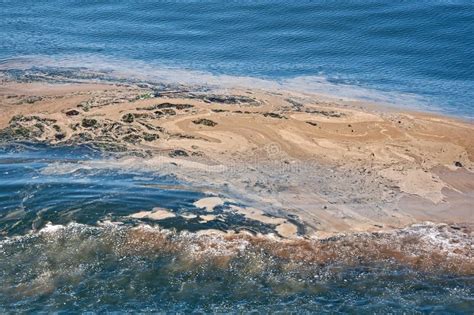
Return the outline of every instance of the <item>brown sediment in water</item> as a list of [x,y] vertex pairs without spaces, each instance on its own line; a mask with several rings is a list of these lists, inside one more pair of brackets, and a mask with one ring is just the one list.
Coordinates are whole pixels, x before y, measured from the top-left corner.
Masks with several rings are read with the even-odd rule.
[[[379,231],[396,228],[423,221],[458,223],[473,223],[474,216],[472,212],[474,172],[474,127],[472,123],[437,115],[396,110],[357,101],[347,101],[296,92],[246,89],[197,93],[185,89],[155,95],[152,89],[131,83],[70,83],[20,82],[4,76],[0,88],[0,136],[3,141],[36,140],[59,144],[93,143],[106,150],[141,153],[148,158],[124,158],[120,167],[144,167],[170,173],[205,190],[219,191],[223,189],[234,199],[245,197],[250,206],[262,212],[257,220],[275,223],[277,234],[286,238],[301,236],[325,236],[343,232]],[[212,213],[220,201],[208,199],[209,203],[197,205]],[[305,225],[305,233],[298,232],[292,219]]]
[[[235,285],[259,282],[276,294],[288,295],[293,292],[318,293],[318,287],[333,279],[344,285],[347,275],[354,271],[359,275],[373,277],[377,281],[381,280],[384,286],[398,280],[398,271],[402,274],[400,278],[408,277],[416,284],[426,276],[438,278],[453,277],[455,282],[466,275],[469,282],[474,272],[473,233],[472,226],[467,226],[425,223],[391,231],[339,234],[331,237],[315,239],[284,239],[262,235],[251,235],[247,233],[226,233],[211,231],[207,233],[178,232],[145,225],[134,227],[109,222],[99,227],[95,227],[74,223],[65,226],[49,225],[36,233],[0,240],[0,253],[10,258],[2,261],[5,282],[0,292],[17,297],[33,297],[44,294],[49,294],[75,286],[80,286],[86,278],[94,281],[117,281],[110,271],[111,265],[121,271],[118,280],[124,280],[123,275],[131,272],[139,283],[151,284],[142,278],[158,274],[160,279],[170,279],[181,285],[199,285],[201,280],[208,278],[212,281],[230,281]],[[365,281],[358,277],[349,277],[350,281]],[[128,281],[124,287],[128,290]]]
[[172,254],[178,256],[189,265],[198,265],[210,261],[222,268],[229,268],[233,260],[258,254],[260,261],[270,260],[286,271],[311,266],[315,268],[322,268],[333,265],[349,267],[382,263],[391,263],[433,273],[446,272],[461,274],[474,274],[473,230],[469,227],[452,227],[442,224],[424,224],[387,232],[342,234],[324,239],[290,239],[284,240],[261,235],[253,236],[246,233],[223,233],[200,234],[184,232],[178,233],[166,230],[139,227],[127,231],[119,250],[124,255],[154,255],[158,252]]

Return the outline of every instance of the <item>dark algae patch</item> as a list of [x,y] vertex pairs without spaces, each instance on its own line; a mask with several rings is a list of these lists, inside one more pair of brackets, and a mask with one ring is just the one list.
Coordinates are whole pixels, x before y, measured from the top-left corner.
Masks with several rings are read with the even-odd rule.
[[195,120],[194,119],[193,123],[199,125],[203,125],[211,127],[213,127],[217,125],[217,123],[211,120],[203,118]]
[[82,118],[82,124],[81,122],[82,127],[87,128],[91,128],[97,126],[98,121],[95,119],[84,118],[83,120]]
[[136,109],[139,110],[147,110],[149,111],[161,109],[172,109],[181,110],[193,108],[194,106],[190,104],[181,104],[163,103],[159,103],[161,104],[156,104],[151,106],[145,107],[140,107]]
[[315,114],[328,117],[336,118],[340,118],[345,116],[345,114],[344,113],[331,110],[325,111],[327,110],[318,110],[312,109],[308,109],[304,111],[311,114]]
[[288,118],[278,113],[270,112],[267,113],[263,113],[263,116],[266,117],[274,118],[279,119],[286,119]]
[[178,150],[180,149],[176,150],[172,150],[169,154],[170,157],[186,157],[190,155],[185,151],[183,150]]
[[154,141],[158,139],[159,139],[159,135],[157,134],[144,133],[143,136],[143,138],[144,140],[149,142]]
[[129,113],[122,116],[122,121],[128,123],[132,123],[134,120],[134,115],[131,113]]
[[69,110],[64,113],[68,116],[76,116],[80,114],[80,112],[76,110],[72,109],[73,110]]
[[22,140],[31,140],[42,137],[46,129],[53,129],[53,124],[57,121],[53,119],[43,118],[36,116],[29,116],[17,115],[12,118],[9,123],[8,127],[0,131],[0,140],[5,142],[9,141]]

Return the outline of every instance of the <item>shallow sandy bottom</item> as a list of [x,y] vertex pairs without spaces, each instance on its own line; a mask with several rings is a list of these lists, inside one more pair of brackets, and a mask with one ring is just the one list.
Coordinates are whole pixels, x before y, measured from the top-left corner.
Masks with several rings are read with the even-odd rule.
[[[397,110],[355,101],[344,101],[313,95],[283,91],[268,91],[248,89],[204,92],[195,87],[170,87],[159,90],[148,84],[100,83],[28,82],[12,78],[3,72],[0,90],[0,136],[3,141],[36,140],[62,145],[91,143],[105,150],[120,151],[123,157],[107,167],[148,169],[175,176],[204,191],[215,192],[210,197],[196,202],[195,206],[210,213],[199,218],[204,221],[216,220],[215,209],[225,203],[227,198],[245,201],[246,208],[234,206],[233,210],[249,218],[274,225],[282,237],[327,236],[335,233],[384,230],[424,221],[455,223],[474,223],[474,216],[470,207],[474,200],[474,140],[472,123],[446,117]],[[154,210],[150,212],[138,212],[135,216],[159,221],[172,215],[164,210]],[[297,229],[295,222],[305,225],[304,231]],[[225,192],[225,197],[219,197],[219,192]]]

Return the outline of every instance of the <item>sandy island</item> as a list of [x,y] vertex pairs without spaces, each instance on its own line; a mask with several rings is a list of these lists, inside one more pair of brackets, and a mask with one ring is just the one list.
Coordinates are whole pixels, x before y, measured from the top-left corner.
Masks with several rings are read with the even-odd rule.
[[[210,212],[200,220],[214,220],[213,209],[226,201],[219,198],[219,192],[225,192],[227,197],[246,201],[248,208],[232,206],[231,210],[250,218],[275,225],[277,234],[283,237],[322,237],[342,232],[389,230],[424,221],[441,222],[465,228],[474,225],[474,127],[472,123],[438,115],[397,110],[367,103],[293,92],[246,89],[202,91],[180,86],[158,90],[151,85],[134,83],[54,82],[47,80],[21,80],[2,74],[0,89],[0,142],[34,140],[67,145],[90,143],[104,150],[125,154],[116,163],[121,167],[145,167],[171,173],[207,191],[214,192],[208,199],[197,202],[196,206]],[[174,216],[164,210],[138,213],[135,217],[161,219]]]

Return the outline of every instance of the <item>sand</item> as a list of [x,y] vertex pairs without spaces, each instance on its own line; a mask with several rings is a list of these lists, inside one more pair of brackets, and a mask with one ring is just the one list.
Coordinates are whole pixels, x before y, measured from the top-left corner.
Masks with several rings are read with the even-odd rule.
[[224,204],[225,200],[224,200],[219,197],[206,197],[194,202],[194,206],[198,208],[202,208],[207,210],[206,211],[212,212],[217,206],[222,205]]
[[144,219],[157,220],[157,221],[175,217],[176,215],[172,212],[166,209],[158,208],[153,208],[153,210],[151,211],[142,211],[129,215],[129,217],[137,219]]
[[[339,232],[385,230],[424,221],[455,223],[473,223],[474,181],[474,123],[438,115],[395,109],[357,101],[343,101],[315,95],[283,91],[276,92],[243,88],[202,94],[183,91],[154,95],[151,89],[134,84],[21,82],[2,77],[0,89],[0,140],[9,141],[30,139],[59,144],[93,143],[106,150],[140,153],[142,157],[123,156],[121,167],[146,167],[175,175],[204,190],[225,191],[229,198],[244,200],[250,207],[239,209],[249,218],[274,224],[278,235],[288,238],[297,236],[297,226],[288,221],[289,216],[305,225],[305,235],[328,235]],[[195,206],[211,212],[225,200],[212,196],[195,202]],[[160,220],[173,214],[162,210],[133,214],[132,217]],[[216,219],[210,215],[201,219],[207,221]]]

